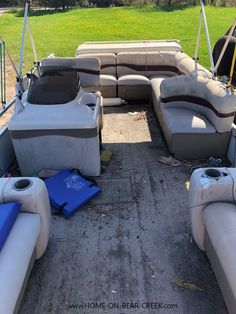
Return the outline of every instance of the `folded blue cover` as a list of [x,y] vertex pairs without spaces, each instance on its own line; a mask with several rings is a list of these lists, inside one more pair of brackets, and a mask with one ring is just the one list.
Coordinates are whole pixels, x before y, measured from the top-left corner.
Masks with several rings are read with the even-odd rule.
[[0,252],[13,226],[18,214],[21,207],[21,204],[19,203],[3,203],[5,204],[0,204]]
[[59,210],[68,218],[84,204],[102,190],[97,187],[91,182],[85,179],[79,175],[75,170],[65,169],[57,174],[45,180],[45,183],[47,187],[50,201],[55,208]]

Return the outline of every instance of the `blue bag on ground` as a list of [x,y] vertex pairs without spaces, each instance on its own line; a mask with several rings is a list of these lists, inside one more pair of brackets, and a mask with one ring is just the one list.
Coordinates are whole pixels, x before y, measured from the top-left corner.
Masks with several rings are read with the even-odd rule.
[[91,182],[80,176],[76,170],[66,169],[62,171],[51,177],[46,179],[45,183],[47,187],[50,201],[53,207],[60,211],[68,218],[85,203],[101,191],[100,189]]
[[21,204],[19,203],[3,203],[5,204],[0,204],[0,252],[12,228],[17,217],[19,211],[21,207]]

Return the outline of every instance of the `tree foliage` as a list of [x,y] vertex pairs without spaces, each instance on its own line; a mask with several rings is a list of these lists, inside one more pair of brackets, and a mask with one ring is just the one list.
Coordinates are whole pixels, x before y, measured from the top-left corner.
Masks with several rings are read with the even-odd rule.
[[[166,6],[170,7],[178,5],[189,6],[194,6],[199,4],[199,0],[31,0],[31,5],[42,7],[46,9],[48,8],[59,9],[65,9],[73,7],[84,7],[86,6],[103,7],[130,5],[151,4],[152,3],[158,6]],[[204,0],[205,5],[220,6],[236,6],[236,0]],[[25,0],[1,0],[0,2],[1,6],[15,6],[17,5],[22,6],[25,2]]]

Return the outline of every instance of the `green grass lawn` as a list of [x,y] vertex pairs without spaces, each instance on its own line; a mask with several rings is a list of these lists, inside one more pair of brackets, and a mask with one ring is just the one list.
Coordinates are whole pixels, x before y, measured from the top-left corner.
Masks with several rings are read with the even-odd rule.
[[[87,9],[77,9],[64,12],[31,16],[31,24],[39,59],[53,53],[58,56],[73,56],[78,45],[79,44],[86,41],[107,40],[134,40],[175,38],[180,40],[184,51],[191,56],[194,56],[195,45],[199,22],[199,7],[188,8],[171,11],[160,11],[154,6],[144,6],[140,7],[123,7],[100,9],[95,8]],[[13,13],[8,13],[0,16],[0,33],[6,41],[8,49],[15,61],[19,60],[18,59],[21,33],[23,18]],[[235,8],[206,7],[206,10],[211,38],[212,46],[218,38],[223,35],[230,26],[235,18],[236,12]],[[204,31],[202,31],[202,35],[200,47],[200,63],[209,68],[209,65],[206,40]],[[33,59],[28,36],[27,36],[24,59],[25,63],[25,68],[29,68]]]

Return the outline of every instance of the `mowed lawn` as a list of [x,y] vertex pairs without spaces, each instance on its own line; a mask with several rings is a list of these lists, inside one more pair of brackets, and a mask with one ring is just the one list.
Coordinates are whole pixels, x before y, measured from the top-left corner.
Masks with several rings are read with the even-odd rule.
[[[78,45],[86,41],[109,40],[137,40],[160,39],[179,39],[185,52],[192,57],[194,53],[199,22],[199,17],[200,7],[194,7],[170,11],[160,11],[154,6],[144,6],[140,7],[123,7],[99,9],[95,8],[70,10],[65,12],[60,12],[40,14],[35,13],[30,17],[32,29],[39,59],[53,53],[57,56],[73,56]],[[6,41],[8,49],[16,63],[19,57],[19,50],[23,18],[13,13],[8,13],[0,16],[0,33]],[[211,38],[212,46],[218,38],[223,35],[233,22],[236,15],[236,8],[206,7],[206,11]],[[200,63],[209,68],[209,61],[206,40],[204,31],[202,31],[202,35],[200,47]],[[24,63],[24,68],[28,70],[32,65],[32,51],[30,47],[29,35],[27,35],[25,48]]]

